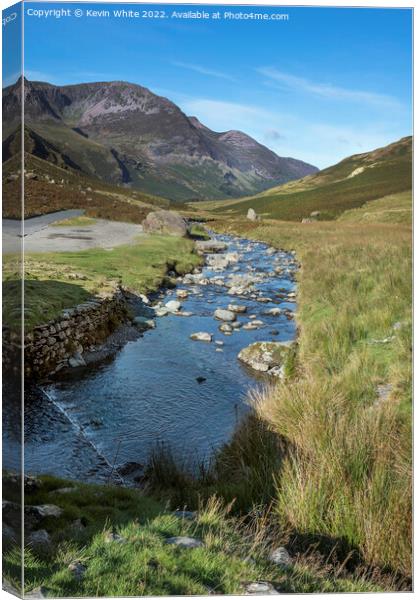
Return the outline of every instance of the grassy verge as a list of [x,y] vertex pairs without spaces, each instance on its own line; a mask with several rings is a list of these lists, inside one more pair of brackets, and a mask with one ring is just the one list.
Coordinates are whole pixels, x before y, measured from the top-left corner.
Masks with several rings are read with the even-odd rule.
[[[71,307],[94,295],[114,288],[118,285],[135,292],[152,292],[166,282],[168,271],[173,270],[180,275],[189,272],[200,263],[201,259],[194,251],[193,241],[187,239],[165,236],[145,236],[138,239],[136,244],[116,247],[110,250],[96,249],[79,252],[25,254],[25,323],[27,329],[58,316],[63,309]],[[17,282],[15,278],[17,257],[8,255],[4,262],[3,305],[4,322],[11,326],[18,324],[20,318],[15,309]]]
[[80,216],[61,220],[51,224],[51,226],[56,227],[65,227],[69,226],[86,227],[96,224],[96,219],[89,217],[83,216]]
[[407,575],[411,574],[412,525],[411,488],[411,228],[405,225],[322,222],[307,224],[269,222],[261,224],[239,221],[229,223],[224,221],[213,224],[217,229],[263,240],[274,246],[295,249],[302,265],[299,275],[298,322],[300,333],[295,379],[268,392],[259,406],[259,414],[275,432],[289,441],[291,450],[276,477],[276,507],[279,522],[290,527],[300,536],[322,536],[358,549],[365,561]]
[[[107,486],[86,485],[50,477],[42,477],[38,488],[26,494],[26,505],[54,504],[62,509],[62,516],[43,518],[35,527],[48,531],[51,542],[40,547],[27,543],[25,550],[25,587],[27,592],[42,585],[44,595],[56,597],[140,596],[231,594],[243,593],[248,582],[267,581],[283,592],[380,591],[379,587],[362,578],[339,576],[302,556],[297,558],[289,568],[274,565],[267,560],[270,548],[269,530],[258,521],[240,521],[230,516],[228,507],[223,509],[220,502],[213,498],[202,504],[191,519],[171,513],[163,504],[143,495],[139,491]],[[19,581],[20,561],[18,548],[9,545],[5,549],[3,565],[5,578],[17,587]],[[167,539],[174,536],[188,536],[202,541],[202,546],[194,549],[178,547],[167,543]],[[11,501],[19,501],[19,496],[9,484],[4,495]],[[75,563],[82,566],[79,578],[68,567]],[[108,540],[111,533],[122,536],[121,542]],[[64,492],[56,491],[66,487]]]

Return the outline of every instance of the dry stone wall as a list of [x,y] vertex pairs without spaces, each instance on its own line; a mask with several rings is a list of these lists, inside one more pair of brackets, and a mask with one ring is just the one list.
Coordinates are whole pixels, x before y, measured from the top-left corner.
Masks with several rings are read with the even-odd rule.
[[[118,325],[126,320],[128,316],[127,302],[122,290],[118,289],[106,295],[95,297],[88,301],[73,308],[63,310],[61,315],[55,319],[36,327],[25,336],[25,377],[37,379],[56,372],[66,366],[76,366],[83,363],[82,353],[93,345],[103,342],[106,338]],[[8,329],[3,327],[3,367],[8,371],[14,371],[18,376],[20,367],[20,345],[19,336]]]

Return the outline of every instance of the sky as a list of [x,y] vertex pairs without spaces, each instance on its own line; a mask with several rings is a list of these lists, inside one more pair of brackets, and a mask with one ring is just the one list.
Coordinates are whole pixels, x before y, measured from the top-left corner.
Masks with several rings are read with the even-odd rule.
[[[111,4],[35,3],[26,2],[24,7],[25,43],[25,76],[29,79],[46,81],[58,85],[94,81],[123,80],[139,84],[175,102],[186,114],[196,116],[206,125],[216,131],[235,129],[244,131],[282,156],[291,156],[324,168],[351,154],[363,152],[385,145],[412,133],[411,95],[412,45],[412,13],[410,9],[245,7]],[[123,8],[130,10],[164,10],[166,18],[116,18],[112,12]],[[288,20],[223,19],[226,11],[238,13],[288,14]],[[171,17],[174,10],[179,12],[193,10],[208,11],[212,19],[179,19]],[[72,16],[38,16],[35,11],[69,9]],[[90,9],[110,11],[110,17],[86,15]],[[75,9],[83,10],[83,16],[75,17]],[[218,10],[222,18],[212,18],[212,14]]]

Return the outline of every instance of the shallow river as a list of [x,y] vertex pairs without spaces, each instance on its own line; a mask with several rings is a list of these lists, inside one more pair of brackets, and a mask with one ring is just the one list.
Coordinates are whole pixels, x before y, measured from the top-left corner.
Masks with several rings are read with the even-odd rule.
[[[255,341],[288,341],[295,337],[295,321],[284,314],[274,316],[264,314],[269,308],[278,307],[295,311],[295,304],[283,297],[294,290],[295,263],[292,255],[282,252],[270,254],[265,244],[224,236],[215,237],[228,243],[228,252],[238,252],[239,260],[219,272],[206,265],[201,275],[211,280],[223,278],[225,282],[238,275],[257,275],[260,279],[248,295],[237,297],[228,294],[229,287],[211,282],[207,285],[179,283],[178,288],[189,290],[189,298],[182,300],[182,310],[194,313],[189,317],[172,314],[156,318],[156,328],[148,331],[136,341],[129,342],[110,360],[77,372],[71,379],[55,383],[27,397],[25,416],[25,467],[28,472],[47,472],[70,478],[93,481],[106,479],[113,465],[120,466],[130,462],[146,463],[151,451],[160,445],[167,446],[176,457],[191,467],[208,460],[212,453],[230,438],[238,422],[248,410],[247,396],[249,389],[264,382],[237,360],[237,354],[244,347]],[[247,306],[247,313],[237,315],[243,325],[255,317],[265,322],[261,328],[252,330],[238,329],[228,336],[219,331],[220,322],[212,315],[217,308],[226,308],[230,302]],[[18,414],[7,408],[4,425],[6,466],[11,467],[17,446],[16,431]],[[209,343],[190,340],[190,334],[200,331],[213,333],[213,341]],[[160,296],[163,303],[176,298],[176,290],[167,290]],[[270,302],[258,302],[259,297],[271,298]],[[274,274],[274,270],[282,267],[283,274]]]

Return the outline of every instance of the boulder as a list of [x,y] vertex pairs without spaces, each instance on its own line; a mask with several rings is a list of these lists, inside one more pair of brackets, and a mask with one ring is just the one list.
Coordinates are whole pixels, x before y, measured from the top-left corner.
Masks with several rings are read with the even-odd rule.
[[224,242],[219,241],[215,240],[208,240],[206,241],[200,241],[196,242],[196,249],[199,254],[204,254],[224,252],[229,246]]
[[187,235],[188,228],[187,223],[179,214],[173,211],[163,210],[159,210],[148,214],[142,225],[145,232],[153,234],[159,234],[183,237]]
[[283,376],[283,365],[285,361],[291,345],[289,342],[276,342],[271,341],[267,342],[256,342],[251,344],[240,351],[238,355],[239,360],[248,366],[257,371],[263,372],[277,376]]
[[197,333],[192,333],[190,336],[191,339],[195,341],[210,342],[212,341],[212,336],[210,333],[204,332],[195,332]]
[[214,317],[218,320],[224,321],[227,322],[235,321],[236,319],[236,314],[232,311],[224,309],[216,309],[214,313]]
[[249,208],[247,214],[247,219],[252,220],[250,221],[255,221],[259,220],[259,218],[257,214],[253,208]]

